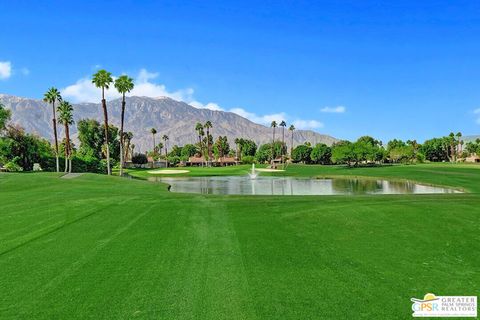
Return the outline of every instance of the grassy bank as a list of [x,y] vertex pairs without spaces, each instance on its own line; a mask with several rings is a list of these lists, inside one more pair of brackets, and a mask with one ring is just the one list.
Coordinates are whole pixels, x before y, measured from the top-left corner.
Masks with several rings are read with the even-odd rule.
[[[237,319],[374,318],[405,319],[411,316],[410,297],[421,297],[429,291],[439,295],[478,295],[480,288],[479,257],[476,253],[480,248],[480,169],[476,166],[440,164],[351,169],[340,167],[290,166],[285,174],[306,177],[339,175],[380,177],[412,180],[451,186],[468,190],[465,194],[345,196],[311,196],[269,197],[188,195],[169,193],[162,184],[88,174],[71,180],[59,179],[57,174],[0,174],[0,318],[77,319],[91,318],[102,319]],[[195,168],[190,175],[245,174],[249,166],[223,168]],[[149,176],[145,170],[129,172],[140,177]]]

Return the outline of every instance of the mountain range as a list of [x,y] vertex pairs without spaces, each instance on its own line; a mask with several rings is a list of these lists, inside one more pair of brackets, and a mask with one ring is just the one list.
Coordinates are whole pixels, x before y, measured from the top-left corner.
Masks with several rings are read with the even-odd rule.
[[[150,132],[151,128],[155,128],[158,132],[156,141],[160,142],[164,134],[169,136],[168,146],[196,143],[198,138],[194,128],[197,122],[204,123],[209,120],[213,123],[212,133],[215,140],[218,135],[227,136],[232,146],[235,138],[240,137],[254,140],[258,145],[272,141],[272,129],[263,125],[255,123],[235,113],[196,108],[183,102],[177,101],[167,97],[152,98],[146,97],[128,97],[126,102],[125,123],[125,131],[131,131],[134,136],[132,143],[136,145],[136,151],[146,151],[152,149],[152,136]],[[0,94],[0,102],[12,111],[12,122],[21,126],[28,132],[33,133],[53,141],[51,106],[40,100]],[[74,104],[74,117],[75,121],[86,118],[93,118],[103,124],[103,115],[101,104],[89,103]],[[338,140],[330,136],[307,130],[294,130],[294,145],[302,144],[308,141],[314,145],[318,143],[324,143],[330,145]],[[107,102],[109,117],[109,123],[119,126],[120,122],[121,98]],[[276,131],[276,139],[282,139],[282,128],[278,127]],[[290,145],[290,132],[285,129],[285,141]],[[75,124],[71,130],[75,142],[77,135]],[[63,137],[62,126],[58,126],[60,137]]]
[[470,135],[468,136],[463,136],[462,139],[465,143],[472,142],[474,142],[478,139],[480,139],[480,135]]

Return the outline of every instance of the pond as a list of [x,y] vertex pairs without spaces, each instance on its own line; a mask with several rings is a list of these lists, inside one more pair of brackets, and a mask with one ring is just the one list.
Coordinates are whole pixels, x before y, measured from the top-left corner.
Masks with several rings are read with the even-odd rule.
[[459,193],[460,191],[443,187],[423,185],[416,183],[404,181],[393,181],[370,179],[348,179],[344,178],[324,179],[310,179],[287,177],[258,177],[255,179],[251,179],[247,176],[213,176],[211,177],[152,177],[148,179],[151,181],[156,181],[169,184],[171,192],[227,195],[349,195],[382,194],[421,194],[444,193]]

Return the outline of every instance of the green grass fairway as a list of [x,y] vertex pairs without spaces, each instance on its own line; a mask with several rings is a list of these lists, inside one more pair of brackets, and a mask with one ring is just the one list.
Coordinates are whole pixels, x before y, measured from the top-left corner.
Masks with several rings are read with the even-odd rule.
[[[411,319],[411,297],[421,298],[427,292],[443,295],[480,295],[480,166],[439,164],[350,169],[338,167],[306,166],[289,166],[286,173],[274,173],[279,175],[308,176],[352,175],[406,179],[461,188],[469,192],[461,194],[345,196],[212,196],[168,193],[165,185],[141,180],[86,174],[74,179],[60,179],[59,175],[46,173],[0,174],[0,319],[359,319]],[[245,174],[249,166],[213,169],[203,167],[191,171],[190,175],[215,174]],[[147,177],[146,171],[130,171],[135,175]]]

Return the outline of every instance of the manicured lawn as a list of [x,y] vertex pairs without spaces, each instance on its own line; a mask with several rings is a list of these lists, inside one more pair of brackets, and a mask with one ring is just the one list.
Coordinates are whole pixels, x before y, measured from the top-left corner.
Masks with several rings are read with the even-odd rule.
[[[207,196],[169,193],[163,184],[89,174],[68,181],[50,173],[0,174],[0,319],[310,319],[325,318],[348,319],[406,319],[411,317],[411,297],[421,297],[429,291],[439,295],[477,295],[480,290],[480,166],[442,164],[436,165],[421,165],[350,169],[338,167],[289,166],[285,174],[297,176],[353,175],[408,179],[462,188],[470,192],[462,194],[343,196]],[[245,174],[249,166],[218,169],[197,168],[190,174]],[[146,171],[130,171],[132,175],[147,177]]]

